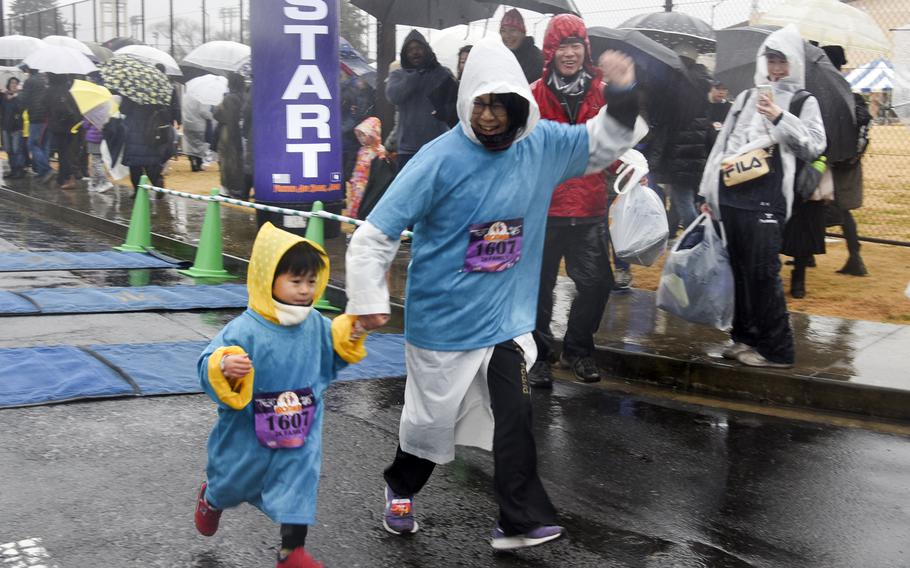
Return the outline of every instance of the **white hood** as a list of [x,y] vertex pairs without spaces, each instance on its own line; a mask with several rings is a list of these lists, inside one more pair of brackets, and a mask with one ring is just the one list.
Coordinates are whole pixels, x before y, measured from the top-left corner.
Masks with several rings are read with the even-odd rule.
[[770,34],[761,45],[758,51],[756,61],[756,69],[754,77],[755,85],[769,84],[768,74],[767,59],[764,55],[766,48],[782,52],[786,57],[789,64],[789,76],[782,79],[775,84],[776,88],[792,92],[805,88],[805,45],[804,41],[795,25],[791,24]]
[[474,99],[479,96],[490,93],[497,94],[514,93],[529,101],[529,113],[526,125],[517,132],[515,143],[528,136],[540,119],[540,112],[520,65],[514,54],[506,47],[498,36],[490,36],[475,44],[468,57],[459,87],[457,102],[457,112],[462,129],[466,136],[474,142],[480,144],[470,124]]

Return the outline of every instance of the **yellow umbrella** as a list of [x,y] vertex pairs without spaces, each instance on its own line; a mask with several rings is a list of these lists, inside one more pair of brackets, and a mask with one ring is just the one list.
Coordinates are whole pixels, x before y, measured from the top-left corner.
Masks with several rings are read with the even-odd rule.
[[119,106],[112,93],[106,87],[82,80],[74,80],[70,91],[81,113],[95,126],[101,129],[111,116],[119,111]]

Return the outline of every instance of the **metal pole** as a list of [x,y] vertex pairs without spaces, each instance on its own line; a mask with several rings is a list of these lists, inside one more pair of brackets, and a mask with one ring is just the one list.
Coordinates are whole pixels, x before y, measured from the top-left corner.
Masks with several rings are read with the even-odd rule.
[[76,38],[77,36],[77,27],[78,29],[77,22],[76,6],[75,2],[72,6],[72,27],[73,37]]
[[3,8],[3,4],[2,0],[0,0],[0,36],[5,36],[5,25]]
[[206,0],[202,0],[202,42],[206,44],[206,23],[207,17],[206,4]]
[[92,0],[93,29],[94,38],[94,42],[98,44],[98,30],[97,7],[97,0]]
[[387,135],[394,126],[394,108],[385,97],[385,83],[388,76],[389,64],[396,59],[395,49],[396,41],[396,29],[394,24],[385,24],[382,20],[377,20],[377,59],[376,63],[377,69],[376,108],[377,114],[382,123],[383,136]]
[[173,0],[169,0],[169,16],[170,38],[170,54],[173,58],[174,54],[174,23],[173,4]]
[[38,12],[37,15],[37,34],[36,34],[38,38],[42,38],[44,37],[43,33],[42,24],[42,12]]
[[147,42],[146,41],[146,35],[145,31],[146,27],[145,8],[145,0],[141,0],[140,4],[141,12],[141,34],[143,43]]
[[113,8],[114,8],[114,22],[115,26],[114,33],[114,37],[120,37],[120,29],[119,25],[120,9],[119,11],[120,4],[120,0],[115,0]]
[[239,0],[239,42],[243,44],[243,0]]

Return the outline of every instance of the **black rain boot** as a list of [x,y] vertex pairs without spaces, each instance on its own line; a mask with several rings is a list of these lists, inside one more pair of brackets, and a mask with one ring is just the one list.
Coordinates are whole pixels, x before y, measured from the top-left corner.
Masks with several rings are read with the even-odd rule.
[[790,290],[792,298],[800,299],[806,297],[805,276],[805,266],[802,259],[796,261],[791,276],[791,286]]
[[847,261],[843,267],[837,271],[838,273],[856,276],[866,276],[868,272],[860,255],[858,254],[849,256]]

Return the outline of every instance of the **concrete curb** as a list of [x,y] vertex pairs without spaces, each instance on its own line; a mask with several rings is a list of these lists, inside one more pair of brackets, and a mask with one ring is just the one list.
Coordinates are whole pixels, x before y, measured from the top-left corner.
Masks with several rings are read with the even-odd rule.
[[594,356],[599,366],[610,375],[632,381],[676,389],[681,391],[766,404],[784,405],[823,411],[854,414],[872,418],[906,421],[910,420],[910,392],[892,388],[853,384],[825,378],[802,376],[791,373],[753,368],[719,362],[689,361],[617,348],[598,346]]

